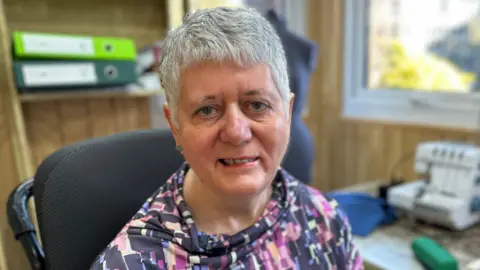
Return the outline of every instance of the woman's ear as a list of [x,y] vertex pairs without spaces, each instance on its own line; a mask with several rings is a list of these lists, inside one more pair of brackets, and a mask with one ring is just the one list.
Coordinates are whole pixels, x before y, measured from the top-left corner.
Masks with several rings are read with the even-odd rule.
[[293,107],[295,96],[295,94],[291,92],[290,93],[289,110],[289,121],[291,122],[292,115],[293,111]]
[[178,139],[178,132],[176,127],[172,118],[171,110],[167,103],[166,102],[163,106],[163,109],[165,117],[167,120],[170,128],[177,144],[179,144]]

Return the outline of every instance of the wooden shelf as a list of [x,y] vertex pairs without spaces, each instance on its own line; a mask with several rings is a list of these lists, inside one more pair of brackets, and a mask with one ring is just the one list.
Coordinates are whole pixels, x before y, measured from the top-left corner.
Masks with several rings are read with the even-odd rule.
[[22,103],[31,102],[52,101],[56,100],[77,99],[103,98],[122,97],[128,98],[145,97],[157,95],[163,93],[163,90],[124,90],[126,91],[118,90],[77,90],[79,91],[56,92],[28,93],[18,95]]

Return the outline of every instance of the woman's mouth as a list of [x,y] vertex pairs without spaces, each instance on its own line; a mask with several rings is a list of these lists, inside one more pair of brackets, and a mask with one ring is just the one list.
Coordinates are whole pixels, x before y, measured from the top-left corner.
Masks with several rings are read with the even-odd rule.
[[235,158],[219,159],[219,160],[223,165],[228,166],[237,166],[248,165],[256,162],[259,158],[260,157],[243,157],[241,158]]

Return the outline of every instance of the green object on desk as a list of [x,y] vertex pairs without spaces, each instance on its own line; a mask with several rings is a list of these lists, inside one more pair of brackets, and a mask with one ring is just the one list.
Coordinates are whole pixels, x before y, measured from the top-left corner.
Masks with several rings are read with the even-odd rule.
[[412,241],[412,248],[414,253],[419,261],[425,266],[429,269],[440,270],[458,270],[458,262],[448,251],[443,248],[436,242],[432,239],[427,237],[418,237]]

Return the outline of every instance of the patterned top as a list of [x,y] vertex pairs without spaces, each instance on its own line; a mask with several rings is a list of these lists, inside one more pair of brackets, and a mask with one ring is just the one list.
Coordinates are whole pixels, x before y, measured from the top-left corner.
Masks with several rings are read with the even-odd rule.
[[350,269],[355,270],[364,269],[363,263],[353,242],[349,222],[334,200],[329,200],[318,191],[301,183],[280,168],[273,182],[272,197],[263,214],[254,225],[234,235],[208,235],[197,230],[191,214],[184,200],[182,190],[184,177],[189,167],[186,163],[156,192],[149,198],[138,212],[93,263],[91,270],[184,269],[200,270],[213,269],[336,269]]

